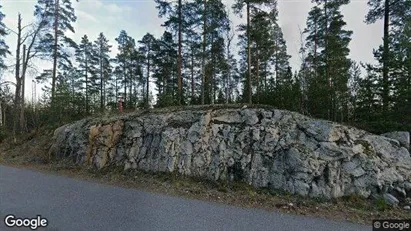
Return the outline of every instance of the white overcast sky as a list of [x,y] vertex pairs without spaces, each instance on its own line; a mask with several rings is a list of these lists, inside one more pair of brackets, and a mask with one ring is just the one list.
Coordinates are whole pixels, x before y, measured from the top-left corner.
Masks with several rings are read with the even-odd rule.
[[[164,30],[161,26],[163,20],[158,18],[158,14],[154,0],[80,0],[78,3],[72,0],[75,8],[78,19],[74,26],[76,31],[72,36],[78,43],[83,35],[87,34],[90,40],[95,40],[98,34],[102,32],[107,36],[113,46],[113,53],[116,53],[116,48],[115,39],[121,30],[126,30],[128,34],[139,41],[147,31],[157,37],[161,36]],[[380,45],[382,41],[382,27],[381,22],[371,25],[366,25],[363,21],[368,10],[367,3],[368,0],[351,0],[350,4],[342,8],[344,19],[347,23],[347,28],[354,31],[350,45],[351,52],[350,57],[356,61],[369,62],[374,62],[372,51]],[[288,52],[292,57],[290,61],[294,71],[298,69],[300,64],[300,60],[298,52],[300,45],[300,37],[299,28],[304,29],[307,16],[310,9],[313,5],[310,0],[279,0],[279,22],[282,28],[288,48]],[[29,24],[33,18],[34,6],[38,0],[0,0],[0,4],[3,6],[2,11],[6,14],[5,23],[7,27],[15,29],[17,24],[17,16],[19,12],[22,14],[23,21],[23,25]],[[16,40],[16,36],[12,33],[6,37],[6,42],[14,55]],[[235,26],[243,22],[246,18],[239,18],[231,13],[231,19]],[[31,96],[31,80],[28,80],[26,86],[27,92],[26,96]],[[234,0],[222,0],[226,5],[231,7]],[[13,80],[10,73],[3,76],[8,80]],[[44,64],[37,69],[49,68],[47,64]],[[9,59],[10,65],[13,61]],[[28,76],[30,79],[34,76]],[[39,85],[37,92],[40,90]]]

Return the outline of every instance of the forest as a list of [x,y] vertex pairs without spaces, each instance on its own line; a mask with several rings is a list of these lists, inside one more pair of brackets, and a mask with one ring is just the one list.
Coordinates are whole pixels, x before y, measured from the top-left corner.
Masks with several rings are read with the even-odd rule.
[[[0,73],[12,72],[15,78],[12,82],[0,78],[1,136],[30,132],[45,126],[56,126],[86,117],[118,112],[119,98],[122,98],[125,112],[147,108],[192,105],[229,104],[263,104],[286,110],[295,111],[311,117],[324,119],[358,127],[374,133],[380,133],[396,130],[411,130],[411,0],[368,0],[369,11],[364,17],[364,23],[371,24],[383,20],[383,33],[382,44],[374,49],[375,64],[365,63],[349,58],[350,51],[349,46],[353,33],[346,25],[341,7],[350,4],[350,0],[312,0],[314,4],[306,18],[306,27],[301,30],[302,39],[299,49],[301,65],[297,71],[290,67],[286,41],[278,21],[278,0],[236,0],[234,5],[228,6],[221,0],[155,0],[158,16],[165,20],[163,36],[155,38],[149,31],[141,38],[133,38],[123,29],[114,40],[119,52],[115,56],[111,55],[112,47],[103,30],[93,42],[89,38],[97,35],[83,35],[80,41],[74,41],[66,35],[75,32],[76,13],[72,0],[37,0],[32,20],[23,24],[20,16],[16,28],[8,28],[4,22],[5,16],[0,5]],[[36,61],[52,63],[52,67],[35,77],[37,82],[44,84],[39,102],[30,101],[25,93],[30,70]],[[235,28],[230,20],[228,11],[244,18],[244,23]],[[16,33],[17,47],[10,47],[3,39],[11,33]],[[12,55],[11,50],[16,51],[13,65],[6,65],[5,60]],[[234,43],[236,35],[239,43]]]

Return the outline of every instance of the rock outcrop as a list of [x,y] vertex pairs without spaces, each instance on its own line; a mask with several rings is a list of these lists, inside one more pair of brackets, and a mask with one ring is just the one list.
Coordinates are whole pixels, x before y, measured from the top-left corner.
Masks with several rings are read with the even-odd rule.
[[127,115],[104,121],[96,119],[83,120],[62,127],[56,130],[50,154],[63,158],[70,158],[77,163],[90,164],[100,169],[110,165],[124,166],[124,169],[139,169],[148,171],[177,172],[184,175],[208,178],[214,180],[235,180],[247,182],[255,187],[268,187],[306,196],[333,198],[354,194],[368,197],[372,194],[383,195],[387,193],[404,197],[411,195],[411,158],[409,152],[398,140],[376,135],[354,128],[323,120],[314,119],[292,112],[272,109],[252,108],[232,109],[190,109],[171,112],[166,111],[137,115]]
[[409,132],[401,131],[398,131],[396,132],[385,133],[381,135],[383,136],[397,140],[400,144],[402,146],[409,150],[410,150],[410,134]]

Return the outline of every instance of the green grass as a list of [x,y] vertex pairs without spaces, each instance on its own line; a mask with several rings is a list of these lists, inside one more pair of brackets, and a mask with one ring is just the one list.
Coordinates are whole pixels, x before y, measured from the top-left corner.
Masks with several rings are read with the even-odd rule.
[[378,198],[375,202],[375,204],[376,208],[380,211],[385,211],[389,209],[390,207],[385,201],[383,198]]

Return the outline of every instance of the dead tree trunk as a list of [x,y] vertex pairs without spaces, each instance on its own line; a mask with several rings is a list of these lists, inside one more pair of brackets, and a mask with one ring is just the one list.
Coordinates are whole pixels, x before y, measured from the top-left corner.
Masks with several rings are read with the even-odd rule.
[[15,135],[19,126],[18,127],[18,122],[19,114],[21,106],[21,88],[20,67],[20,57],[21,49],[20,51],[21,43],[21,34],[22,30],[21,25],[21,15],[19,12],[18,17],[18,25],[17,38],[16,59],[16,68],[15,72],[16,84],[14,108],[13,130],[13,132],[14,136]]
[[21,91],[21,98],[20,117],[20,131],[26,131],[25,120],[24,114],[25,106],[25,75],[26,71],[24,70],[28,67],[24,64],[27,62],[25,62],[27,58],[26,55],[26,45],[23,45],[23,61],[22,59],[23,67],[23,71],[21,79],[21,86],[22,84]]

